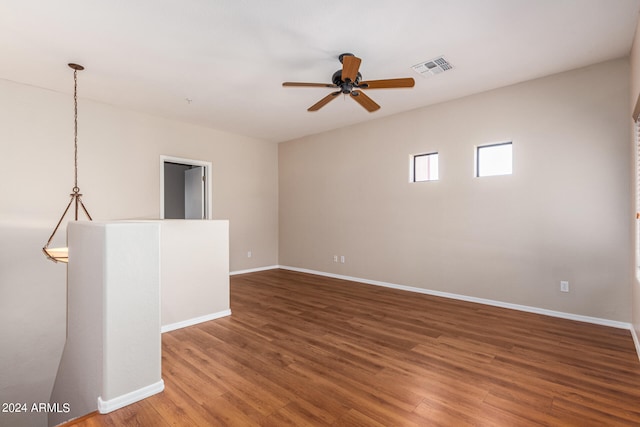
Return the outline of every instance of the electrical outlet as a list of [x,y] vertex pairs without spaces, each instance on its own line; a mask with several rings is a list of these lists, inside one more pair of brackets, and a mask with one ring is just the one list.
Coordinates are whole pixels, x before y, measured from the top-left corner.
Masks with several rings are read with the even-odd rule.
[[248,251],[247,254],[247,258],[251,258],[252,256],[252,251]]
[[560,284],[560,291],[563,292],[569,292],[569,282],[567,281],[561,281]]
[[333,258],[333,262],[337,263],[338,261],[338,255],[334,255]]
[[343,263],[345,263],[345,257],[343,254],[340,258],[340,262]]

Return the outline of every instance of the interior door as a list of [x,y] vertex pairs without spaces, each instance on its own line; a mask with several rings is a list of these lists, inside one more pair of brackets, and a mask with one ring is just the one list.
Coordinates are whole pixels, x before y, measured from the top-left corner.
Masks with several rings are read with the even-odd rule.
[[205,219],[205,182],[204,167],[198,166],[185,171],[185,219]]

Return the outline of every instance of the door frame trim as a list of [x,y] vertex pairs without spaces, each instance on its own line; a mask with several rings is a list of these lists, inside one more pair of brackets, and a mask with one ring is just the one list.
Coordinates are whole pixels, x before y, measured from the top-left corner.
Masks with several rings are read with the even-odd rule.
[[212,219],[213,204],[212,203],[212,163],[207,161],[188,159],[165,155],[160,155],[160,161],[159,165],[160,173],[160,204],[159,209],[160,213],[159,218],[164,220],[164,164],[167,162],[195,166],[200,166],[204,168],[205,180],[205,219]]

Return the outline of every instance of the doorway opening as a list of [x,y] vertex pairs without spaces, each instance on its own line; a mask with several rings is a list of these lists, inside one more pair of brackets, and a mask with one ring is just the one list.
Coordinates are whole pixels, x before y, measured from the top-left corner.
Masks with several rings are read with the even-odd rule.
[[160,160],[160,219],[212,219],[212,197],[211,174],[211,162],[187,159],[161,155]]

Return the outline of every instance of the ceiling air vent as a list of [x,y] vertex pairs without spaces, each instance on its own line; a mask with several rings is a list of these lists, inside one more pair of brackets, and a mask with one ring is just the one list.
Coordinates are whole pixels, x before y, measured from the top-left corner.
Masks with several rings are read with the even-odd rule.
[[432,75],[438,74],[451,69],[454,67],[442,56],[438,57],[415,65],[412,68],[419,74],[426,77]]

